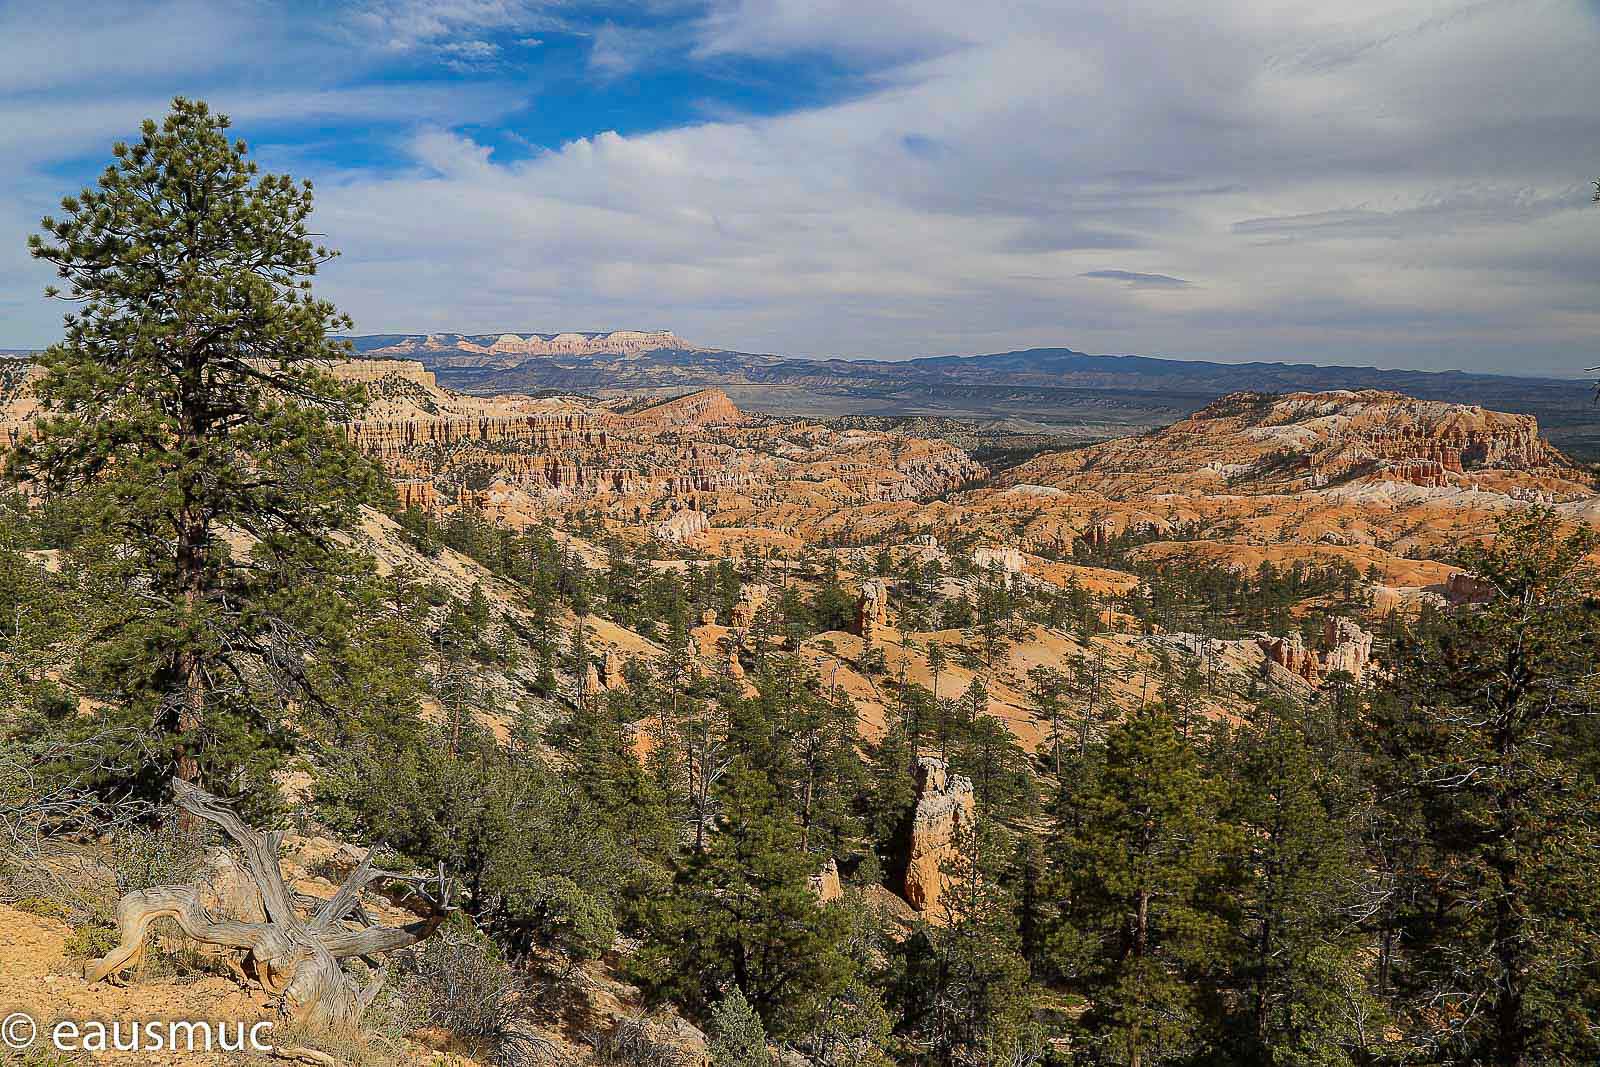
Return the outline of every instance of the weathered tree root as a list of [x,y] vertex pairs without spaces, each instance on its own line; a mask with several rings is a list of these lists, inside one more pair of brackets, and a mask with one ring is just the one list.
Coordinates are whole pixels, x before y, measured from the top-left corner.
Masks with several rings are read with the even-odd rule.
[[[169,917],[194,941],[243,953],[244,967],[270,994],[281,998],[282,1011],[295,1021],[311,1027],[355,1029],[380,988],[385,973],[380,969],[363,988],[338,962],[351,957],[370,957],[412,945],[430,936],[448,915],[452,893],[440,870],[435,895],[425,892],[423,879],[373,869],[370,850],[334,896],[307,918],[297,913],[278,860],[282,833],[253,831],[217,798],[188,782],[172,783],[178,807],[221,828],[243,853],[247,873],[259,895],[259,904],[217,884],[217,872],[191,885],[153,888],[124,894],[116,910],[121,943],[104,957],[84,969],[87,980],[94,983],[125,968],[141,955],[150,923]],[[358,908],[361,890],[379,878],[411,882],[427,916],[402,928],[375,926],[352,929],[343,921]],[[230,915],[218,915],[206,901],[217,900]]]
[[343,1062],[335,1057],[319,1050],[306,1047],[298,1047],[286,1048],[275,1046],[272,1051],[272,1056],[295,1063],[309,1064],[313,1067],[344,1067]]

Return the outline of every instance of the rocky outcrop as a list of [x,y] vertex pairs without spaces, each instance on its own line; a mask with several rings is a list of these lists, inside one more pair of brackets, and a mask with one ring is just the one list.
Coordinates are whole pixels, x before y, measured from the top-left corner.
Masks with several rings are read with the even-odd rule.
[[1343,671],[1359,681],[1363,676],[1371,659],[1373,635],[1365,630],[1356,621],[1343,617],[1330,617],[1324,622],[1324,652],[1322,658],[1322,672],[1327,675]]
[[347,436],[362,451],[379,459],[426,447],[446,447],[467,443],[487,443],[550,451],[590,446],[604,449],[606,438],[597,418],[588,413],[563,410],[534,413],[499,415],[448,415],[397,418],[365,417],[348,425]]
[[1486,603],[1494,598],[1496,590],[1490,583],[1469,572],[1462,571],[1453,573],[1448,578],[1445,589],[1445,598],[1451,605],[1462,605]]
[[836,860],[830,857],[817,873],[810,877],[809,886],[819,902],[825,904],[843,898],[843,890]]
[[944,884],[943,868],[955,855],[958,833],[973,824],[975,802],[972,782],[964,776],[951,775],[946,761],[931,757],[922,757],[916,769],[918,797],[912,820],[903,895],[908,903],[919,912],[928,913],[937,906]]
[[603,656],[601,671],[602,683],[606,689],[611,690],[619,689],[626,686],[626,680],[624,676],[624,661],[616,650],[607,650]]
[[1257,639],[1267,662],[1281,668],[1313,686],[1318,686],[1333,672],[1342,671],[1359,680],[1365,672],[1371,659],[1373,636],[1352,619],[1331,616],[1324,623],[1322,653],[1309,648],[1298,631],[1280,637],[1264,636]]
[[367,384],[375,384],[391,380],[407,382],[427,390],[437,389],[436,376],[419,362],[411,360],[360,358],[338,361],[330,366],[330,373],[339,380]]
[[875,647],[881,639],[881,633],[888,625],[887,611],[888,607],[888,583],[882,579],[874,579],[864,582],[856,607],[855,631],[862,639],[867,648]]
[[1080,536],[1085,543],[1092,547],[1105,547],[1116,536],[1117,530],[1115,522],[1109,519],[1099,519],[1090,523]]
[[594,663],[590,662],[586,666],[584,673],[582,685],[582,694],[587,697],[596,697],[604,693],[605,689],[599,671]]
[[1321,680],[1321,664],[1315,651],[1307,647],[1301,635],[1297,631],[1281,637],[1262,636],[1259,643],[1268,660],[1313,685],[1319,684]]
[[436,487],[432,480],[412,478],[404,479],[396,478],[394,484],[401,509],[416,508],[431,515],[439,510],[439,500]]
[[738,600],[733,607],[730,618],[730,626],[736,629],[746,629],[752,625],[758,613],[767,602],[769,594],[767,587],[757,582],[742,586]]
[[690,430],[713,425],[733,425],[744,421],[745,417],[721,389],[705,389],[679,397],[646,406],[627,414],[614,417],[617,422],[631,430],[657,433],[675,430]]
[[681,544],[709,531],[711,526],[708,516],[702,512],[691,509],[685,509],[674,514],[666,520],[656,525],[653,531],[655,536],[662,541]]
[[983,572],[993,571],[998,573],[1003,584],[1009,587],[1014,576],[1024,572],[1024,559],[1022,553],[1012,547],[994,547],[984,546],[973,551],[973,563],[975,568]]

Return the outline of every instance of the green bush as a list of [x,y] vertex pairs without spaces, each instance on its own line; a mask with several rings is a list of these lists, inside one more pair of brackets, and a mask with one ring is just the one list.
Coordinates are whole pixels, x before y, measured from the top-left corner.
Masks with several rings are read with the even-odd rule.
[[65,919],[68,914],[68,909],[58,901],[42,896],[28,896],[16,901],[12,906],[15,910],[44,918]]
[[766,1033],[760,1018],[739,988],[735,985],[712,1009],[708,1027],[711,1039],[709,1050],[714,1067],[770,1067],[771,1059],[767,1046]]
[[119,944],[120,938],[118,931],[112,927],[99,925],[83,925],[74,929],[65,941],[65,954],[69,959],[78,960],[98,959],[106,955]]
[[555,949],[575,962],[596,958],[608,950],[618,934],[616,917],[607,903],[584,890],[568,877],[557,875],[543,879],[536,885],[510,894],[506,907],[514,922],[526,924],[539,943]]

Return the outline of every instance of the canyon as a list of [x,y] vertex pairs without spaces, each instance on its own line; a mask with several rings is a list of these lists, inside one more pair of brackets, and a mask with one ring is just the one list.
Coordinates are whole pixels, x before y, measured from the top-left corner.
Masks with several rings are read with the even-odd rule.
[[387,467],[406,503],[434,510],[469,507],[518,529],[580,507],[636,534],[654,530],[676,543],[708,538],[728,548],[746,536],[752,542],[798,546],[795,530],[872,503],[919,501],[953,490],[987,473],[964,452],[943,442],[884,432],[833,430],[820,423],[746,415],[721,390],[707,389],[667,399],[625,398],[599,402],[579,397],[474,396],[442,389],[421,363],[385,360],[377,370],[361,359],[337,365],[335,373],[366,383],[371,403],[348,430],[352,442]]
[[[894,698],[885,677],[934,686],[930,649],[971,649],[971,633],[937,627],[908,607],[905,582],[879,572],[884,559],[941,572],[938,598],[975,601],[990,580],[1024,595],[1087,595],[1098,604],[1095,628],[1027,626],[1011,634],[992,663],[944,666],[946,692],[962,692],[983,678],[987,708],[1028,748],[1048,735],[1033,704],[1028,671],[1037,666],[1094,660],[1104,664],[1107,706],[1127,708],[1148,698],[1159,663],[1196,662],[1216,683],[1203,704],[1219,714],[1261,683],[1303,696],[1339,677],[1361,680],[1383,663],[1374,633],[1388,614],[1470,600],[1473,577],[1449,560],[1461,546],[1490,536],[1501,515],[1538,506],[1570,527],[1600,524],[1600,502],[1591,476],[1543,438],[1533,417],[1375,390],[1230,394],[1161,429],[1085,447],[1050,451],[994,472],[945,439],[741,410],[721,388],[660,397],[481,396],[444,389],[421,364],[390,361],[382,373],[363,368],[374,403],[349,430],[352,440],[390,469],[402,501],[441,515],[465,509],[507,526],[590,524],[572,543],[590,560],[603,560],[597,537],[659,545],[662,566],[728,560],[833,561],[858,597],[852,626],[804,639],[801,655],[856,707],[863,737],[881,735]],[[1127,606],[1148,595],[1146,572],[1214,566],[1248,579],[1263,568],[1344,568],[1356,577],[1346,615],[1313,597],[1293,607],[1305,625],[1220,640],[1135,620]],[[706,669],[743,678],[753,622],[775,593],[749,586],[731,618],[703,620],[696,637]],[[617,655],[649,655],[650,642],[618,637]],[[909,895],[931,902],[934,865]],[[590,684],[598,693],[614,670],[604,670]]]
[[[1383,677],[1392,651],[1384,627],[1392,617],[1483,600],[1483,582],[1454,561],[1460,548],[1491,537],[1500,518],[1537,509],[1562,528],[1600,528],[1600,499],[1591,473],[1545,439],[1534,416],[1375,389],[1228,393],[1161,427],[1080,447],[1052,447],[991,467],[955,441],[983,441],[977,428],[930,423],[920,434],[889,423],[748,411],[719,386],[671,393],[473,393],[447,387],[439,370],[409,356],[432,345],[462,358],[511,359],[550,345],[635,344],[633,335],[474,339],[475,353],[438,337],[391,343],[383,355],[334,363],[332,374],[365,387],[369,403],[343,432],[391,477],[398,504],[443,523],[468,514],[498,528],[547,530],[572,557],[599,573],[619,544],[637,549],[645,573],[731,565],[742,577],[736,598],[697,613],[687,631],[687,668],[751,695],[759,662],[776,648],[794,652],[826,692],[849,710],[865,747],[879,743],[914,685],[999,724],[1041,766],[1063,735],[1040,701],[1041,671],[1064,678],[1073,705],[1104,723],[1155,700],[1224,721],[1267,694],[1310,700],[1323,690]],[[482,591],[500,625],[521,633],[554,626],[568,647],[579,632],[588,657],[555,696],[573,706],[626,698],[632,666],[666,662],[673,651],[661,631],[563,607],[541,622],[527,611],[526,591],[460,550],[420,551],[399,516],[371,511],[356,538],[384,574],[402,572],[464,598]],[[949,921],[949,869],[980,805],[973,780],[927,749],[911,758],[914,787],[893,874],[872,889],[902,924]],[[1261,627],[1161,613],[1155,588],[1172,576],[1218,571],[1238,578],[1331,571],[1345,577],[1297,596]],[[483,723],[502,740],[513,730],[512,706],[556,712],[525,669],[509,668],[488,679]],[[16,443],[40,413],[26,364],[0,363],[0,446]],[[814,632],[783,633],[778,608],[838,587],[849,599]],[[838,900],[853,872],[829,857],[809,880],[819,900]],[[976,606],[1001,601],[1031,605],[988,628]],[[648,752],[652,719],[635,724],[632,744]]]
[[[1110,632],[1088,640],[1043,632],[1012,642],[991,679],[990,702],[1020,738],[1039,739],[1022,676],[1032,658],[1093,654],[1130,662],[1152,652],[1168,635],[1135,632],[1116,606],[1144,586],[1137,569],[1205,565],[1247,576],[1270,567],[1346,567],[1360,575],[1361,618],[1321,620],[1306,633],[1265,633],[1222,650],[1241,676],[1275,672],[1285,684],[1317,685],[1338,672],[1360,677],[1375,658],[1371,629],[1388,613],[1473,600],[1473,577],[1448,561],[1461,546],[1490,536],[1500,515],[1539,506],[1564,526],[1600,526],[1600,501],[1590,474],[1545,440],[1534,417],[1376,390],[1228,394],[1166,427],[1081,448],[1058,449],[993,472],[945,438],[743,411],[721,388],[694,390],[674,397],[484,396],[453,391],[419,361],[387,357],[342,361],[333,372],[366,386],[371,403],[346,429],[351,441],[388,470],[401,503],[441,517],[465,509],[508,527],[565,526],[581,514],[595,536],[659,543],[668,559],[833,558],[857,579],[861,605],[853,631],[810,642],[811,655],[856,697],[868,733],[883,721],[887,701],[864,664],[879,655],[911,677],[928,675],[927,647],[960,639],[898,617],[896,581],[868,573],[877,554],[1059,594],[1083,589],[1099,600]],[[0,441],[14,442],[38,412],[23,365],[12,363],[0,383]],[[945,596],[976,596],[976,577],[946,578]],[[603,559],[603,551],[577,537],[588,559]]]

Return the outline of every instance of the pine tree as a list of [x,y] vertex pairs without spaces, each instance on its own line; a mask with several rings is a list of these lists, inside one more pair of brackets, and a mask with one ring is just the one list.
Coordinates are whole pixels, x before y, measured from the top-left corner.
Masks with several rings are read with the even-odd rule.
[[1063,713],[1064,707],[1064,696],[1068,687],[1067,679],[1058,671],[1046,665],[1040,665],[1030,669],[1028,676],[1031,686],[1031,699],[1035,712],[1041,720],[1049,724],[1047,739],[1051,750],[1050,766],[1051,772],[1059,780],[1062,770],[1062,749],[1064,737]]
[[1215,766],[1226,769],[1234,790],[1227,819],[1242,830],[1237,908],[1232,912],[1237,940],[1233,983],[1242,995],[1233,1055],[1243,1060],[1274,1065],[1316,1065],[1320,1067],[1365,1062],[1379,1042],[1381,1015],[1362,963],[1365,953],[1354,919],[1360,910],[1361,861],[1344,787],[1317,758],[1306,735],[1305,710],[1285,704],[1265,704],[1232,743],[1217,745]]
[[1037,806],[1036,788],[1027,753],[1022,749],[1008,727],[996,716],[982,713],[969,725],[951,753],[951,769],[972,778],[979,813],[1010,825],[1032,814]]
[[1071,798],[1080,818],[1065,828],[1053,851],[1061,920],[1051,939],[1051,962],[1090,1003],[1081,1021],[1089,1040],[1109,1062],[1139,1067],[1180,1061],[1204,1047],[1211,1037],[1202,1008],[1201,973],[1219,962],[1225,930],[1214,896],[1229,836],[1218,820],[1219,788],[1202,774],[1197,754],[1162,708],[1146,706],[1109,732],[1103,760]]
[[705,1018],[727,989],[736,986],[757,1012],[770,1035],[779,1041],[808,1030],[823,1004],[842,987],[848,975],[839,947],[841,932],[839,916],[819,904],[809,885],[813,862],[799,847],[799,827],[777,798],[767,773],[741,759],[719,789],[722,813],[704,851],[690,854],[670,895],[654,902],[648,914],[649,938],[633,962],[639,978],[655,995],[672,998],[698,1018]]
[[[130,722],[156,723],[160,733],[144,767],[150,781],[175,772],[227,793],[261,783],[282,737],[261,692],[288,685],[308,699],[307,664],[345,640],[344,584],[359,567],[327,534],[353,526],[357,504],[373,499],[380,476],[348,446],[335,421],[350,415],[361,394],[326,375],[327,361],[347,354],[328,332],[351,323],[310,292],[311,277],[334,253],[314,243],[309,230],[312,189],[283,175],[260,175],[243,142],[228,140],[229,119],[180,97],[162,124],[147,120],[136,143],[118,143],[97,187],[63,199],[61,218],[46,218],[29,243],[31,255],[54,265],[64,288],[46,291],[78,305],[65,319],[66,337],[40,355],[37,392],[47,414],[10,459],[9,474],[60,500],[70,500],[79,534],[77,553],[107,597],[88,635],[90,672]],[[251,543],[249,550],[230,551],[223,532]]]
[[1428,621],[1397,651],[1395,677],[1374,697],[1370,741],[1398,792],[1398,805],[1415,810],[1419,838],[1402,871],[1401,951],[1395,963],[1397,985],[1410,1007],[1411,1036],[1444,1057],[1508,1066],[1600,1060],[1600,881],[1593,860],[1600,848],[1600,790],[1597,786],[1596,664],[1600,659],[1600,586],[1585,559],[1595,540],[1587,532],[1564,537],[1552,512],[1529,511],[1506,518],[1490,546],[1465,553],[1462,562],[1495,593],[1487,604]]
[[739,988],[735,985],[712,1009],[708,1026],[709,1040],[708,1049],[713,1067],[769,1067],[771,1059],[762,1022]]

